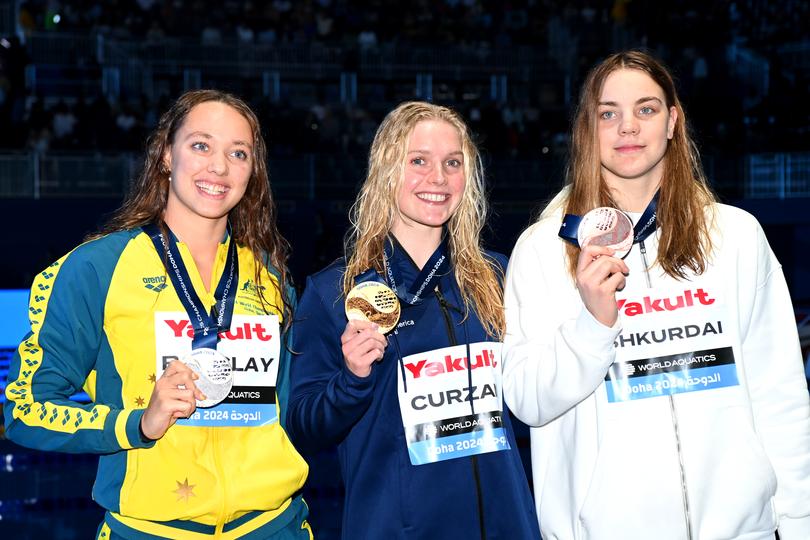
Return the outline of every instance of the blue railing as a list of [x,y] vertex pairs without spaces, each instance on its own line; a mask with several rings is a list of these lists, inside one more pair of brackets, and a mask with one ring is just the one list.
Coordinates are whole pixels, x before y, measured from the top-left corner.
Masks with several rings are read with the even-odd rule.
[[[140,158],[134,154],[101,154],[57,153],[42,154],[19,152],[15,153],[0,153],[0,198],[67,198],[120,197],[127,189],[131,180],[137,176]],[[366,157],[324,153],[293,156],[272,156],[267,163],[274,192],[279,200],[351,200],[364,176],[367,165]],[[715,190],[730,198],[787,198],[810,197],[810,153],[775,153],[746,155],[740,164],[724,163],[716,168],[713,159],[705,160],[706,168]],[[557,159],[516,159],[497,158],[486,161],[486,174],[493,199],[499,201],[537,201],[557,189],[562,183],[562,163]]]
[[87,62],[125,67],[135,64],[161,70],[165,69],[200,68],[256,73],[265,70],[281,70],[286,76],[295,74],[309,78],[345,71],[357,71],[386,78],[429,72],[443,76],[457,76],[461,74],[478,74],[486,77],[494,73],[537,79],[555,73],[555,66],[542,48],[523,46],[499,48],[476,46],[405,46],[389,44],[366,48],[355,45],[335,45],[319,43],[285,44],[244,43],[234,39],[208,44],[173,38],[163,38],[159,40],[128,40],[109,37],[102,34],[76,35],[57,33],[33,33],[27,37],[27,46],[33,63],[51,65],[73,65]]
[[768,153],[749,155],[746,159],[746,181],[745,197],[750,198],[779,198],[810,197],[810,153]]

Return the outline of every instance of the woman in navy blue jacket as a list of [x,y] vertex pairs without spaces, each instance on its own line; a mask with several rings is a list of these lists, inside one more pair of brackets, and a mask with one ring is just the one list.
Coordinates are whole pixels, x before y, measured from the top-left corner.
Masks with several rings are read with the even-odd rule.
[[[507,411],[502,406],[500,344],[504,329],[502,281],[506,257],[481,250],[480,233],[486,214],[482,165],[465,123],[454,111],[428,103],[408,102],[389,113],[377,131],[370,153],[368,174],[352,210],[352,224],[345,257],[309,278],[293,326],[293,350],[301,354],[292,362],[288,431],[293,441],[304,453],[337,444],[346,492],[342,531],[343,539],[531,539],[539,536],[533,505]],[[373,315],[366,320],[347,320],[345,300],[356,284],[382,283],[396,293],[401,311],[398,323]]]

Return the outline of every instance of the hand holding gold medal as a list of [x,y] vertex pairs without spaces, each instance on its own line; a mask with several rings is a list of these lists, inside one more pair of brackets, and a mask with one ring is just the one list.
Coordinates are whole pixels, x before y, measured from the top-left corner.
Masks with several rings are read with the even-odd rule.
[[378,282],[362,282],[354,287],[345,298],[345,310],[348,323],[341,337],[341,348],[347,368],[358,377],[368,377],[374,363],[382,359],[387,345],[387,340],[383,334],[390,332],[396,327],[400,314],[400,305],[396,294],[385,285]]
[[345,310],[348,320],[365,320],[378,325],[380,333],[385,334],[393,330],[399,320],[400,312],[400,303],[395,293],[388,287],[381,283],[373,281],[367,281],[359,284],[350,290],[345,300]]

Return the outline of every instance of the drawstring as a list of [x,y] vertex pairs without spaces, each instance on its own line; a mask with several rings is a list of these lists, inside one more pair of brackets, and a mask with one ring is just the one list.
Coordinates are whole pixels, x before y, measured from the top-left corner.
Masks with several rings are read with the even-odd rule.
[[401,376],[403,384],[403,392],[407,394],[407,381],[404,363],[398,343],[398,341],[395,330],[395,333],[392,333],[388,341],[393,341],[396,352],[397,359],[400,367]]
[[473,388],[472,381],[471,357],[470,344],[467,327],[467,321],[465,317],[462,322],[465,337],[466,351],[467,362],[466,363],[468,379],[468,387],[470,391],[468,394],[470,398],[469,400],[471,409],[471,414],[475,414],[472,388]]
[[[464,337],[466,352],[466,366],[468,381],[468,388],[472,390],[472,373],[471,364],[472,360],[471,355],[470,342],[467,323],[468,317],[465,317],[465,313],[460,309],[444,300],[443,304],[448,308],[457,312],[462,318],[462,325],[464,333]],[[471,397],[469,400],[471,409],[471,414],[475,415],[474,405],[474,401],[472,398],[472,391],[471,391],[467,394]]]

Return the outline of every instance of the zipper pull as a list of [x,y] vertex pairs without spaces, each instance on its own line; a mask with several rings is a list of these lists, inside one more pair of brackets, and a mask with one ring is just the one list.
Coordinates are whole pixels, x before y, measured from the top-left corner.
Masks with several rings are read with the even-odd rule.
[[448,305],[437,284],[434,290],[434,291],[439,302],[442,307],[446,309],[448,308]]

